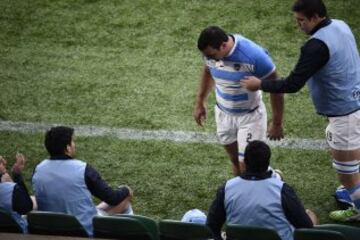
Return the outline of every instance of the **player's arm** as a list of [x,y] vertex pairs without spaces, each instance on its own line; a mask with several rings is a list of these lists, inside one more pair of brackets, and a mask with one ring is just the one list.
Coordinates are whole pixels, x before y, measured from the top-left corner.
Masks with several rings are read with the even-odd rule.
[[281,191],[281,202],[284,213],[288,221],[296,228],[312,228],[314,224],[318,224],[317,216],[312,211],[306,210],[305,209],[302,203],[298,197],[297,196],[295,192],[290,186],[285,183],[284,183],[283,187]]
[[[279,94],[271,93],[270,95],[270,99],[272,111],[272,121],[268,131],[268,137],[272,140],[279,140],[283,138],[284,137],[283,126],[283,122],[284,102],[284,98],[283,94]],[[278,75],[276,71],[276,69],[274,72],[269,75],[266,79],[272,81],[276,81],[277,78],[278,80]]]
[[307,80],[317,72],[328,62],[330,54],[327,45],[322,41],[318,39],[310,39],[301,49],[300,57],[294,69],[289,76],[281,80],[276,82],[276,84],[272,84],[267,81],[263,81],[261,84],[261,88],[265,91],[270,92],[276,92],[293,93],[298,91],[306,84]]
[[[279,78],[276,71],[276,67],[273,62],[270,56],[266,50],[262,48],[258,48],[254,54],[255,66],[254,78],[256,78],[260,81],[268,81],[273,83],[277,82],[275,80]],[[284,99],[282,94],[271,94],[270,98],[271,100],[272,113],[273,117],[272,122],[268,129],[268,137],[273,140],[280,140],[283,136],[283,129],[282,125],[283,117],[284,103]],[[244,80],[240,80],[240,85],[241,85]]]
[[241,81],[240,85],[246,88],[251,91],[255,91],[261,89],[265,92],[280,93],[294,93],[298,91],[305,85],[309,78],[322,68],[329,60],[330,56],[329,50],[326,44],[322,41],[314,38],[305,43],[305,44],[301,49],[300,57],[295,67],[288,77],[279,80],[274,82],[267,80],[262,81],[254,76],[247,77]]
[[16,178],[17,183],[14,188],[13,193],[12,200],[13,210],[17,212],[22,215],[26,214],[30,211],[33,210],[33,202],[30,196],[21,176],[20,176]]
[[222,240],[221,233],[221,229],[226,220],[226,213],[224,204],[225,194],[225,184],[220,187],[219,187],[217,191],[216,196],[211,205],[208,212],[207,220],[206,224],[212,232],[213,234],[214,240]]
[[12,173],[13,181],[18,184],[16,184],[13,191],[12,202],[14,212],[15,211],[22,215],[26,214],[30,211],[33,210],[33,202],[30,196],[27,188],[24,182],[23,178],[21,174],[25,166],[25,164],[26,160],[24,155],[17,152],[16,157],[16,161],[12,169]]
[[198,125],[202,126],[203,122],[206,118],[206,107],[205,103],[208,96],[214,84],[214,82],[211,76],[209,68],[205,65],[203,69],[202,74],[200,81],[200,85],[197,93],[194,110],[193,115],[194,118]]
[[102,178],[98,172],[91,166],[88,164],[86,165],[85,174],[85,182],[87,187],[91,194],[110,205],[114,206],[118,204],[128,197],[132,196],[132,192],[130,188],[125,187],[123,188],[119,188],[115,190],[110,187]]

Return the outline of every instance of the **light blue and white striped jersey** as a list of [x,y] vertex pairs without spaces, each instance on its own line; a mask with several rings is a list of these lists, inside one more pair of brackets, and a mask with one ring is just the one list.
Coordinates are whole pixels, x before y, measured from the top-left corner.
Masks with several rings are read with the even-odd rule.
[[261,79],[268,77],[276,68],[271,58],[265,49],[248,39],[238,34],[234,36],[235,43],[229,54],[221,60],[217,60],[205,58],[205,63],[208,67],[211,75],[215,82],[216,101],[219,108],[223,111],[232,114],[237,114],[246,113],[257,107],[262,100],[261,91],[252,92],[240,87],[240,80],[247,76],[255,76]]

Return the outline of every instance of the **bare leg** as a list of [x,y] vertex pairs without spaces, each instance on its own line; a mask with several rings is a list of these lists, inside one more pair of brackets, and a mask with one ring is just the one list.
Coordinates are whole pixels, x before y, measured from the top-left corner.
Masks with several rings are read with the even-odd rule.
[[238,176],[245,170],[243,164],[239,163],[238,150],[238,146],[237,141],[234,142],[228,145],[224,145],[224,147],[229,156],[232,163],[233,168],[233,172],[234,176]]

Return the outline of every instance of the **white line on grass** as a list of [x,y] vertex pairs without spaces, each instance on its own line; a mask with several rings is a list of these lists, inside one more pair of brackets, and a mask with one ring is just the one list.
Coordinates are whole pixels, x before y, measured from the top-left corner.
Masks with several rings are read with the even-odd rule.
[[[185,142],[204,143],[213,144],[218,143],[215,134],[207,133],[184,131],[158,130],[146,130],[126,128],[119,128],[103,127],[84,125],[70,126],[75,129],[77,136],[100,137],[112,137],[127,140],[167,140],[177,142]],[[327,148],[326,142],[324,140],[312,139],[286,138],[280,141],[267,141],[273,147],[277,147],[294,149],[315,150],[323,150]],[[0,131],[10,131],[28,133],[42,133],[54,126],[58,126],[63,124],[36,123],[24,122],[0,121]]]

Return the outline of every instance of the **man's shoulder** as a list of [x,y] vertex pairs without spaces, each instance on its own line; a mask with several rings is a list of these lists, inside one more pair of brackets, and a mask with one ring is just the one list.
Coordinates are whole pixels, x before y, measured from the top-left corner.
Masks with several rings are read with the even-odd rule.
[[87,164],[84,160],[76,159],[70,159],[70,161],[73,161],[79,163]]
[[248,51],[252,49],[257,49],[262,48],[262,46],[256,42],[240,34],[235,34],[234,36],[235,38],[236,46],[238,50],[246,50]]
[[49,165],[80,165],[85,166],[88,164],[85,161],[77,159],[58,159],[60,160],[54,159],[45,159],[41,161],[36,167],[37,168]]
[[348,25],[344,20],[338,19],[331,19],[331,23],[329,24],[335,24]]
[[235,35],[236,41],[236,45],[234,51],[235,56],[236,56],[242,60],[247,62],[254,63],[262,64],[263,62],[267,62],[269,58],[269,54],[267,50],[263,47],[257,43],[243,36],[239,35]]
[[3,188],[12,188],[17,184],[15,182],[11,182],[5,181],[7,182],[0,182],[0,187]]
[[242,181],[241,177],[237,176],[235,177],[234,177],[230,179],[227,181],[226,180],[225,187],[226,188],[228,188],[232,186],[237,184]]
[[51,160],[47,159],[45,159],[43,160],[36,165],[35,168],[38,168],[43,166],[47,164],[49,164],[47,163]]

